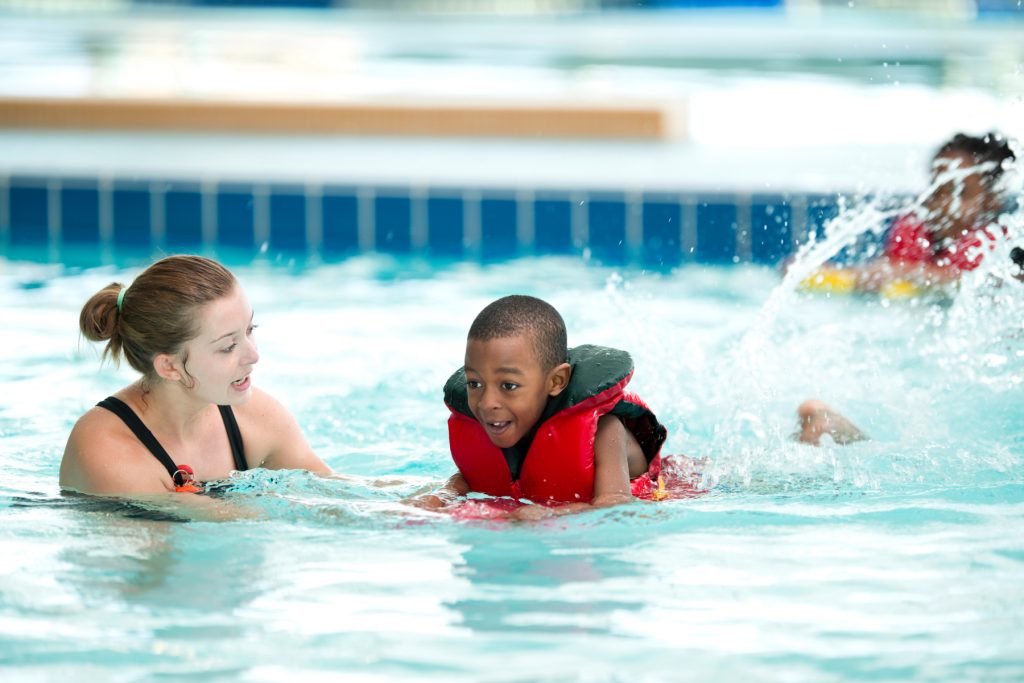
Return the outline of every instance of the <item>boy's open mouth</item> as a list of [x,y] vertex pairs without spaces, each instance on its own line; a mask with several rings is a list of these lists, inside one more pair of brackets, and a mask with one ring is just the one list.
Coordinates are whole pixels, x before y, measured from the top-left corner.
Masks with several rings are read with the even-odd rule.
[[511,421],[501,421],[497,422],[489,421],[484,422],[485,427],[490,434],[500,435],[509,429],[511,425]]

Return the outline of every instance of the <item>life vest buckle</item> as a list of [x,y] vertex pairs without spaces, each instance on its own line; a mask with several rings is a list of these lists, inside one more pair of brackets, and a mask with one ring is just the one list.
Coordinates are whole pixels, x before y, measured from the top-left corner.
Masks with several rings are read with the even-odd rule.
[[177,492],[198,492],[200,489],[196,482],[194,471],[189,465],[185,464],[177,465],[177,469],[172,476],[173,483]]

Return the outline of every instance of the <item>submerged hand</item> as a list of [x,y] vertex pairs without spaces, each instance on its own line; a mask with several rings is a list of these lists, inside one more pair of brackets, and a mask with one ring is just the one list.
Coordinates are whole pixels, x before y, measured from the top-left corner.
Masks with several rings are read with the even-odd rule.
[[509,519],[517,521],[531,522],[554,516],[558,513],[553,509],[545,507],[541,505],[525,505],[514,510],[509,513]]
[[438,510],[445,507],[448,503],[445,499],[438,495],[434,494],[426,494],[403,500],[401,503],[427,510]]

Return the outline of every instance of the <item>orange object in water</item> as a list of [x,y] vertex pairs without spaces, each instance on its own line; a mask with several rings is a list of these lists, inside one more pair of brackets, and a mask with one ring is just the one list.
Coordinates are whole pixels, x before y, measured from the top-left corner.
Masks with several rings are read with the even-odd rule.
[[183,492],[196,493],[201,491],[202,489],[196,482],[193,469],[187,465],[183,464],[179,465],[172,478],[175,485],[175,492]]
[[665,481],[663,476],[659,474],[657,482],[657,489],[652,492],[652,499],[656,501],[664,500],[670,497],[670,493],[665,488]]

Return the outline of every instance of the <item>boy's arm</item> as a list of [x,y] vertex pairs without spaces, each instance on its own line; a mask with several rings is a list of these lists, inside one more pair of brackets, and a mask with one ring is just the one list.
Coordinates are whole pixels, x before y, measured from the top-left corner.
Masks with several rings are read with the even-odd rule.
[[611,415],[605,415],[600,418],[595,438],[595,471],[593,507],[607,507],[629,502],[633,499],[630,484],[630,460],[645,460],[639,445],[634,437],[625,427],[621,420]]
[[443,486],[433,492],[417,496],[406,500],[408,504],[426,509],[437,509],[442,508],[451,503],[458,498],[466,496],[470,491],[470,487],[461,473],[457,472],[447,480]]
[[646,463],[646,459],[637,441],[616,416],[605,415],[600,418],[594,444],[595,462],[594,496],[591,503],[573,503],[556,507],[548,507],[540,505],[529,505],[517,509],[509,516],[520,521],[533,521],[547,517],[565,515],[597,508],[609,507],[631,502],[633,498],[630,485],[630,463]]

